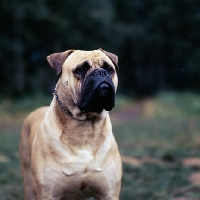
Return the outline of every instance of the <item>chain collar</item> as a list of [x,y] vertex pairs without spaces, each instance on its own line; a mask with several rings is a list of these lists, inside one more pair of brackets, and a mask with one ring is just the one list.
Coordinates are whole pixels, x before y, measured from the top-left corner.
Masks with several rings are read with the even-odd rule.
[[68,110],[66,109],[62,103],[59,98],[56,90],[54,89],[53,95],[55,95],[57,101],[62,110],[71,117],[80,121],[91,121],[95,119],[95,117],[89,118],[84,119],[86,120],[81,120],[74,117],[72,113]]

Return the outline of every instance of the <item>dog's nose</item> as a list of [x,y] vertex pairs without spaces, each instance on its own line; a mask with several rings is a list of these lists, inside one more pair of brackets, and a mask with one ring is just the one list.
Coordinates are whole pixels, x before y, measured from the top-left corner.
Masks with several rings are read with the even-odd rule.
[[104,77],[108,75],[107,71],[103,69],[98,69],[94,71],[94,75],[97,76]]
[[110,90],[109,86],[105,83],[104,83],[100,85],[98,89],[99,95],[102,97],[104,97],[108,95]]

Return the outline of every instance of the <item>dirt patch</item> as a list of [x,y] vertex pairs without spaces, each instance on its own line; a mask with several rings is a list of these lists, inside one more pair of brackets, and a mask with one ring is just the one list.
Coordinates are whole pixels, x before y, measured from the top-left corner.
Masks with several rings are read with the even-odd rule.
[[5,163],[11,162],[10,161],[10,159],[8,157],[1,154],[0,155],[0,162]]
[[[188,167],[194,167],[198,169],[200,169],[200,158],[194,157],[190,157],[192,158],[186,158],[182,159],[182,165]],[[188,181],[193,185],[195,185],[199,187],[200,185],[200,171],[198,171],[193,173],[188,177]]]
[[197,185],[200,186],[200,172],[194,172],[196,173],[192,173],[189,177],[188,179],[193,185]]
[[[146,156],[142,158],[135,158],[130,156],[122,155],[121,154],[122,160],[122,162],[127,163],[134,166],[138,166],[143,164],[144,163],[152,163],[162,165],[160,164],[172,163],[176,163],[174,162],[167,162],[161,159]],[[186,167],[192,167],[199,168],[200,170],[200,158],[196,157],[191,157],[193,158],[184,158],[180,161],[177,162],[180,164],[181,164]]]
[[123,162],[129,164],[133,166],[141,166],[143,164],[141,160],[136,158],[134,158],[129,156],[121,155],[122,161]]
[[120,122],[124,122],[129,121],[140,116],[147,118],[150,118],[154,116],[155,115],[156,107],[156,102],[152,99],[144,99],[142,100],[136,101],[133,103],[126,106],[126,105],[121,108],[121,109],[116,112],[112,112],[110,113],[112,121]]
[[200,168],[200,158],[194,157],[190,158],[185,158],[182,160],[182,164],[185,166],[192,167]]
[[131,165],[137,167],[135,166],[140,166],[145,163],[151,163],[159,165],[164,165],[168,163],[166,162],[165,162],[160,159],[159,159],[152,157],[148,157],[148,156],[141,158],[135,158],[130,156],[122,155],[121,154],[122,162],[123,162]]

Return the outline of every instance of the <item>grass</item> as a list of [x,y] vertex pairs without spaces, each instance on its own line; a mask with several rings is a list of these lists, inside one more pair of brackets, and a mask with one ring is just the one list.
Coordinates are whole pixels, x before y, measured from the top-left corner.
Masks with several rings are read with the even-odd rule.
[[18,149],[19,135],[19,131],[13,130],[13,132],[5,131],[1,130],[0,135],[0,199],[3,200],[23,199],[22,192],[23,188],[22,187],[22,182],[19,163],[18,154]]
[[12,99],[6,99],[0,100],[0,200],[23,200],[23,189],[21,173],[19,161],[18,150],[21,126],[26,115],[33,110],[38,107],[43,105],[47,105],[51,102],[51,98],[43,95],[38,95],[34,97],[28,97],[21,99],[14,100]]
[[[200,182],[193,182],[188,178],[195,173],[200,172],[199,155],[200,157],[200,95],[189,93],[171,93],[161,93],[153,98],[140,100],[128,98],[119,95],[116,102],[116,107],[111,113],[113,129],[119,148],[121,154],[138,160],[141,163],[137,164],[129,162],[123,162],[123,171],[122,188],[120,200],[158,200],[174,200],[187,199],[196,200],[200,199]],[[18,154],[18,147],[20,130],[24,117],[31,111],[40,106],[49,104],[51,100],[51,96],[38,95],[34,97],[28,97],[16,100],[8,99],[0,100],[0,200],[19,200],[23,199],[23,189]],[[187,165],[183,164],[183,158],[194,157],[199,161],[195,164]]]
[[149,99],[145,99],[141,101],[131,101],[112,114],[113,116],[113,129],[121,154],[130,156],[139,160],[148,157],[149,162],[144,162],[138,166],[130,163],[123,163],[123,176],[121,198],[119,199],[139,199],[143,200],[150,199],[196,199],[200,199],[200,178],[197,185],[187,179],[192,174],[200,171],[200,164],[187,166],[182,164],[182,160],[186,157],[195,157],[199,162],[198,158],[200,155],[200,96],[196,94],[186,93],[159,93],[156,97]]

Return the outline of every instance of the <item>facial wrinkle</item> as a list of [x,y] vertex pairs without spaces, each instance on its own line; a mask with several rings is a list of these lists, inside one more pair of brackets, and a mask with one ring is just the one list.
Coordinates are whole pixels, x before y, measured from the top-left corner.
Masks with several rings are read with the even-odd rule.
[[98,58],[97,60],[96,57],[92,57],[91,59],[94,67],[96,68],[94,69],[99,68]]

